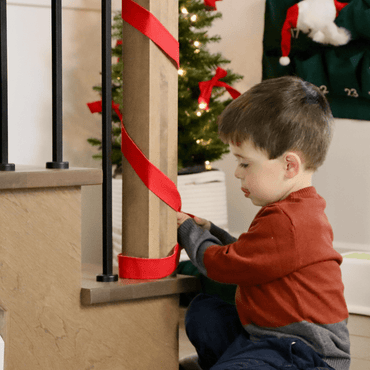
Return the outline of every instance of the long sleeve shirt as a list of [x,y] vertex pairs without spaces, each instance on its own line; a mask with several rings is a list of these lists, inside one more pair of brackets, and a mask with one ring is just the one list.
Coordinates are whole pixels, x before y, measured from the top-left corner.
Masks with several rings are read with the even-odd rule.
[[210,232],[197,226],[193,220],[188,220],[182,224],[178,230],[178,239],[181,246],[185,248],[190,258],[201,273],[216,281],[238,285],[235,298],[238,314],[243,326],[253,340],[269,335],[280,337],[297,337],[318,352],[328,364],[337,370],[348,370],[350,362],[350,344],[347,326],[348,312],[345,300],[340,267],[342,256],[333,249],[333,231],[325,213],[326,201],[316,193],[315,187],[308,187],[292,193],[284,200],[262,207],[250,225],[248,232],[242,234],[237,240],[224,231],[212,225]]

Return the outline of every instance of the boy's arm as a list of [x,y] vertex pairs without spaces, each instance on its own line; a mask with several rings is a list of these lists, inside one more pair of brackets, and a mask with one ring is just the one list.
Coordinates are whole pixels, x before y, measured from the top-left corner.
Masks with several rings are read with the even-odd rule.
[[277,207],[263,207],[252,223],[247,233],[242,234],[236,242],[223,246],[220,240],[209,232],[196,225],[195,221],[188,219],[179,222],[178,235],[178,242],[186,250],[189,257],[202,274],[217,282],[250,286],[264,284],[280,278],[296,270],[298,261],[295,241],[294,228],[289,218]]
[[192,262],[198,269],[203,275],[207,276],[207,273],[204,267],[203,260],[203,256],[206,249],[210,246],[223,246],[220,240],[214,236],[207,230],[197,225],[193,219],[189,218],[184,221],[178,228],[178,242],[186,251],[189,257]]

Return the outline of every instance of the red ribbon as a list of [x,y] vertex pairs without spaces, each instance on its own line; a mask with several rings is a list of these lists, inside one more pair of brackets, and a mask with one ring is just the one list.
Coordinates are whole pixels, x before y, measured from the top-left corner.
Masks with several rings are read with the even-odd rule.
[[[119,105],[112,102],[112,108],[116,113],[121,121],[122,138],[121,151],[139,177],[149,189],[168,205],[176,211],[181,211],[181,198],[176,186],[172,181],[147,159],[128,134],[122,122],[122,115],[119,109]],[[178,243],[173,249],[170,256],[162,258],[153,259],[132,257],[119,254],[118,257],[120,278],[143,279],[156,279],[165,277],[171,274],[176,268],[179,261],[181,249]],[[102,112],[102,101],[97,101],[87,104],[91,113]]]
[[[122,115],[119,109],[119,105],[112,102],[112,107],[121,121],[121,127],[122,137],[121,150],[128,161],[139,177],[150,190],[176,211],[181,211],[181,199],[175,184],[146,158],[145,156],[129,136],[122,122]],[[176,64],[179,69],[179,43],[159,21],[158,19],[145,9],[131,0],[122,0],[122,19],[149,38],[169,56]],[[172,273],[176,268],[179,262],[181,247],[177,244],[173,249],[170,256],[164,258],[152,259],[140,258],[118,255],[119,267],[119,275],[121,278],[144,279],[154,279],[166,277]],[[102,101],[88,103],[91,113],[102,112]],[[117,45],[122,42],[117,41]]]
[[158,19],[147,10],[131,0],[122,0],[122,18],[128,23],[152,40],[159,47],[172,59],[174,60],[178,69],[180,64],[179,59],[179,43],[161,23]]
[[216,71],[215,76],[211,80],[207,81],[199,82],[200,94],[198,100],[199,104],[204,102],[206,105],[206,109],[208,109],[209,102],[211,97],[213,87],[217,86],[218,87],[225,87],[232,97],[234,99],[238,98],[242,94],[236,90],[229,85],[224,82],[218,80],[227,76],[227,71],[219,67],[218,67]]

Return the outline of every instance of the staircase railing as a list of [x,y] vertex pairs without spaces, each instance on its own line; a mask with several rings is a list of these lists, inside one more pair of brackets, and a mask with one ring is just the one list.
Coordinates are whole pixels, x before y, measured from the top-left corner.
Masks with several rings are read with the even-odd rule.
[[[118,281],[118,275],[113,274],[112,229],[112,172],[111,149],[111,102],[112,98],[111,87],[111,0],[101,0],[102,27],[102,132],[103,166],[102,208],[103,246],[102,250],[103,256],[103,273],[97,276],[97,281],[105,282]],[[62,0],[51,0],[52,38],[52,154],[52,162],[46,162],[46,169],[69,169],[69,162],[63,161],[63,104],[62,95],[63,91],[62,78]],[[8,90],[7,67],[7,21],[6,0],[0,0],[0,69],[1,73],[0,82],[1,111],[0,118],[0,171],[15,171],[15,164],[8,162]]]

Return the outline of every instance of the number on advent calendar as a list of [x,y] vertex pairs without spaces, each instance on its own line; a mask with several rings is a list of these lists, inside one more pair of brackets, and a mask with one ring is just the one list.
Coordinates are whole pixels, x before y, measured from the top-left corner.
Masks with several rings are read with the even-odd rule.
[[347,94],[348,96],[358,98],[356,97],[360,97],[359,96],[356,89],[352,88],[353,89],[345,88],[344,90]]

